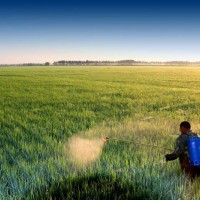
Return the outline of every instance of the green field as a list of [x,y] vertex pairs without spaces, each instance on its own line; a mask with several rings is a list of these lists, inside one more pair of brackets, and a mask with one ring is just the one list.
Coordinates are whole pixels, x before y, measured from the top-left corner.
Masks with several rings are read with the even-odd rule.
[[102,154],[95,162],[90,165],[80,167],[74,164],[63,151],[63,147],[72,135],[83,135],[88,138],[100,138],[104,135],[133,140],[138,142],[157,145],[173,149],[174,142],[178,135],[179,129],[179,123],[183,120],[190,120],[193,130],[200,132],[200,67],[147,67],[0,67],[0,74],[0,199],[141,199],[198,199],[200,195],[195,192],[195,187],[181,174],[178,160],[173,162],[165,163],[163,156],[168,150],[158,149],[120,142],[107,142],[104,146]]

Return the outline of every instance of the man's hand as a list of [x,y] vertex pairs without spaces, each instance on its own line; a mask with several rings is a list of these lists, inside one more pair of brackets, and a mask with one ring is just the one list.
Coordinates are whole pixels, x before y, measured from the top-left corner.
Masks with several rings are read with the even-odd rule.
[[172,153],[171,154],[167,154],[165,155],[166,161],[167,163],[167,161],[171,161],[176,159],[180,156],[178,154]]
[[166,160],[167,163],[170,159],[170,154],[166,154],[165,156]]

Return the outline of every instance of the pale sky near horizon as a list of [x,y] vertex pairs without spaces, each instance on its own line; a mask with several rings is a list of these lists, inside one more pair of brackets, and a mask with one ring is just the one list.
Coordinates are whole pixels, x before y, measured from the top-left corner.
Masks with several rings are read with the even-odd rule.
[[0,64],[29,63],[27,62],[40,63],[48,61],[52,62],[60,60],[116,60],[129,59],[149,61],[174,61],[178,60],[189,61],[200,61],[200,7],[198,1],[193,1],[165,0],[161,1],[155,0],[149,1],[145,0],[139,1],[132,1],[128,0],[120,1],[116,0],[104,1],[92,1],[88,0],[84,1],[41,0],[29,1],[21,0],[17,1],[11,0],[0,1]]

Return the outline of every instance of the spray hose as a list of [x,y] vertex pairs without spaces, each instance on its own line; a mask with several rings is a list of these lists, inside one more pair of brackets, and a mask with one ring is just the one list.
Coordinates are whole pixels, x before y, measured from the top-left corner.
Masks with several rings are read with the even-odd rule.
[[131,143],[141,145],[152,147],[161,149],[173,151],[173,149],[163,147],[155,145],[143,143],[141,143],[130,140],[118,138],[111,138],[107,136],[106,136],[104,137],[103,138],[104,143],[105,142],[109,140],[111,140],[119,142]]

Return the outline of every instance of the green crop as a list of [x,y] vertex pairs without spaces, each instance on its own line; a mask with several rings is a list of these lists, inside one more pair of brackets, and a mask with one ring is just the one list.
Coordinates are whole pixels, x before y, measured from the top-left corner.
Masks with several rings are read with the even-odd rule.
[[198,199],[199,195],[195,191],[198,184],[192,185],[180,171],[179,160],[165,164],[164,157],[166,150],[157,149],[120,142],[107,142],[104,146],[102,154],[93,164],[80,167],[76,166],[63,152],[63,147],[70,137],[75,134],[81,134],[88,138],[100,138],[105,135],[172,148],[179,131],[179,123],[183,120],[189,120],[194,130],[200,133],[200,97],[199,93],[200,83],[200,67],[141,67],[126,67],[0,67],[0,199],[177,199]]

